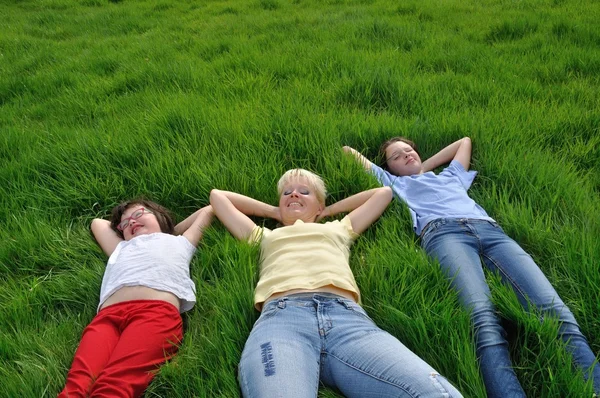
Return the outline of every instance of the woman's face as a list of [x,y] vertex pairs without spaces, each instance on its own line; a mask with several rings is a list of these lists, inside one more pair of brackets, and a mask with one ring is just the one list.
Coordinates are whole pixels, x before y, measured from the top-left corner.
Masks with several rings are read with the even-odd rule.
[[135,204],[126,209],[121,218],[121,225],[123,225],[122,231],[124,239],[128,241],[133,238],[141,235],[161,232],[161,228],[157,218],[153,213],[143,207],[142,205]]
[[305,222],[314,222],[316,218],[324,208],[323,204],[319,202],[314,188],[309,184],[305,178],[300,177],[289,181],[284,186],[280,196],[279,205],[281,216],[281,220],[284,225],[292,225],[295,221],[299,219]]
[[400,176],[407,176],[420,174],[422,170],[422,162],[417,152],[408,144],[400,140],[389,145],[386,149],[386,161],[390,172],[395,175]]

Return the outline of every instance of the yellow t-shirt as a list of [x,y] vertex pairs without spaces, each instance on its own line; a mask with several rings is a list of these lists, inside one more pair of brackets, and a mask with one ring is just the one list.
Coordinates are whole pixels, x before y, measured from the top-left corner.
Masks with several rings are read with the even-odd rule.
[[294,289],[316,289],[323,286],[332,285],[350,292],[358,303],[360,299],[360,293],[349,264],[350,247],[358,235],[353,231],[350,219],[347,215],[342,220],[324,223],[308,223],[298,220],[292,225],[271,230],[256,226],[248,241],[255,242],[261,241],[261,262],[259,282],[256,287],[254,300],[256,308],[260,310],[264,301],[274,293],[283,292]]

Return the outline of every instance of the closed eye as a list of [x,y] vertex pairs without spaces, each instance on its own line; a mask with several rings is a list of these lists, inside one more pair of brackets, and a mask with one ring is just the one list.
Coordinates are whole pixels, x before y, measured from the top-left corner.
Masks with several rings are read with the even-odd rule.
[[[305,195],[309,195],[310,193],[311,192],[307,189],[299,189],[297,190],[300,194]],[[283,195],[286,196],[290,195],[293,191],[294,190],[288,190],[283,192]]]
[[144,212],[141,209],[136,211],[132,214],[132,218],[136,219],[141,217]]

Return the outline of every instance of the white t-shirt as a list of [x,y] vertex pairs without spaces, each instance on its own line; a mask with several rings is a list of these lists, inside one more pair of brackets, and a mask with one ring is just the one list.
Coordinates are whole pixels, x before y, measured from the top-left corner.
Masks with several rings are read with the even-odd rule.
[[178,297],[181,301],[181,313],[190,310],[195,305],[195,285],[190,278],[189,265],[196,249],[185,237],[161,233],[154,233],[136,237],[128,241],[121,241],[117,246],[108,261],[102,283],[98,310],[111,295],[121,288],[127,286],[143,286],[171,293]]

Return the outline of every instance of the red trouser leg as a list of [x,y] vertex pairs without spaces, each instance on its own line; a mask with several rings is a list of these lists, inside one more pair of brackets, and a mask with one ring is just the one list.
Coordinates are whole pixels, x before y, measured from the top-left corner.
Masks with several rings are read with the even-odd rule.
[[119,321],[119,317],[114,315],[108,308],[101,311],[84,330],[80,343],[76,351],[73,362],[68,374],[65,387],[59,395],[59,398],[72,398],[87,397],[92,384],[108,362],[115,346],[119,339],[120,331],[118,327]]
[[182,320],[177,308],[167,302],[146,300],[147,301],[134,301],[118,304],[124,312],[123,316],[122,331],[119,341],[114,348],[109,360],[104,369],[98,376],[90,392],[90,397],[137,397],[141,396],[161,364],[172,357],[177,351],[183,336],[183,329]]

